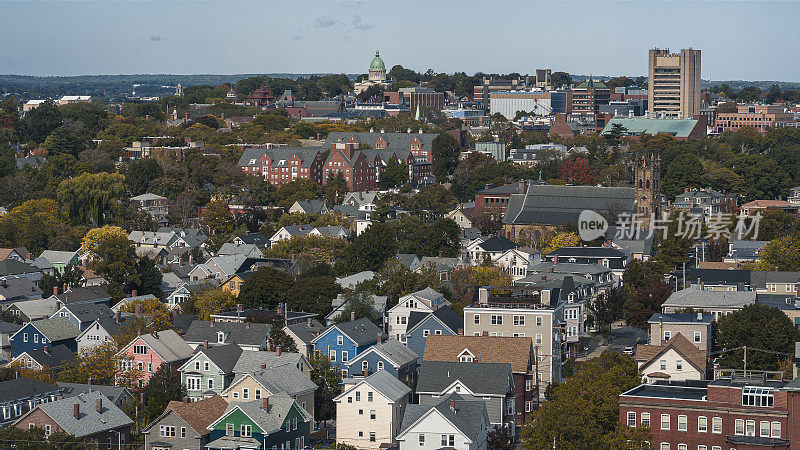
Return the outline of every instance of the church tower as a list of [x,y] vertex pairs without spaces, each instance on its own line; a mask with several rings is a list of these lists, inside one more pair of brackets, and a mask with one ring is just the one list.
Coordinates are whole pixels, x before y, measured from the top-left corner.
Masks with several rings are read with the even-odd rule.
[[652,153],[648,155],[641,155],[636,157],[635,172],[635,177],[634,181],[635,185],[636,213],[642,216],[640,223],[645,227],[648,223],[651,215],[659,216],[660,212],[660,157]]

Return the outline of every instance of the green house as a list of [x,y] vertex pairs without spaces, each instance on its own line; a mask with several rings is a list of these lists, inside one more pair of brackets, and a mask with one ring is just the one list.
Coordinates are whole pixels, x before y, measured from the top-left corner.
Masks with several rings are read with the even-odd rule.
[[222,416],[209,426],[210,439],[207,449],[233,449],[276,450],[303,449],[308,441],[312,417],[287,394],[281,393],[269,397],[244,403],[232,402]]
[[228,344],[221,346],[205,347],[201,345],[197,347],[193,356],[188,359],[178,370],[181,374],[181,380],[187,389],[187,395],[193,400],[212,397],[220,393],[229,386],[235,375],[233,369],[243,351],[237,344]]

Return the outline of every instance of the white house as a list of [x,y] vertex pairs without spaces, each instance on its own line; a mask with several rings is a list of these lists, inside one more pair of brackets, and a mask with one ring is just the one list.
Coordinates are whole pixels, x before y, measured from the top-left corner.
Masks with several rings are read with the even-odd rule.
[[402,343],[406,344],[406,333],[409,315],[413,311],[417,312],[430,313],[445,305],[450,305],[450,302],[446,300],[442,294],[429,287],[407,295],[400,298],[397,304],[388,311],[388,334]]
[[434,406],[414,405],[408,405],[402,423],[401,430],[397,438],[400,450],[436,450],[442,448],[450,448],[468,450],[487,450],[487,436],[489,428],[489,419],[484,401],[467,401],[457,394],[452,394]]
[[541,253],[531,248],[516,248],[507,250],[497,257],[493,259],[493,263],[511,276],[514,281],[518,280],[527,276],[527,269],[529,264],[536,264],[541,262]]

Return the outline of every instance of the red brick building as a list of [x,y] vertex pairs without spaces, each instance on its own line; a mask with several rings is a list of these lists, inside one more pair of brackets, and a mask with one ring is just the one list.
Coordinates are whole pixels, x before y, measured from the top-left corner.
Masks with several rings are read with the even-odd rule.
[[523,194],[527,191],[528,185],[528,181],[520,181],[501,186],[491,187],[488,185],[483,189],[477,191],[475,195],[475,214],[481,213],[486,211],[490,211],[494,214],[504,214],[506,210],[510,196],[513,194]]
[[246,103],[256,106],[260,107],[269,105],[275,101],[275,97],[272,92],[268,89],[258,89],[253,91],[248,95],[246,99]]
[[377,188],[376,173],[374,166],[368,161],[363,152],[358,150],[359,146],[358,142],[353,139],[343,143],[332,143],[329,158],[325,162],[322,171],[322,184],[326,184],[330,178],[338,173],[342,173],[347,185],[349,191],[358,191],[373,190]]
[[303,179],[309,179],[319,183],[323,182],[322,173],[322,168],[324,161],[321,147],[307,147],[301,148],[280,147],[271,149],[253,148],[246,148],[238,164],[246,174],[261,176],[267,181],[276,186],[292,181]]
[[778,449],[798,448],[800,444],[800,378],[790,382],[768,379],[767,375],[742,377],[735,373],[725,378],[720,378],[714,381],[690,381],[642,385],[620,395],[620,422],[632,426],[648,424],[652,433],[651,448],[659,450],[751,450],[767,448]]

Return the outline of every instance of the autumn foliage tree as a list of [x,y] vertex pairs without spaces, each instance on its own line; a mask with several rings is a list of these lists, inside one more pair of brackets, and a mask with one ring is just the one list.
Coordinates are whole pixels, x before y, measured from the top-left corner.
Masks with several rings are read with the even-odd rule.
[[142,377],[142,372],[129,363],[132,358],[123,355],[117,356],[120,347],[114,341],[108,341],[98,346],[82,350],[73,361],[66,364],[58,374],[58,381],[76,383],[91,383],[101,385],[116,385],[134,388]]
[[473,301],[475,289],[481,286],[510,286],[513,280],[509,274],[501,272],[498,267],[484,266],[471,266],[453,270],[450,275],[452,286],[452,309],[460,314],[464,307],[470,305]]
[[542,250],[542,254],[547,254],[562,247],[573,247],[579,245],[581,241],[580,237],[575,232],[559,232],[549,239],[546,245]]
[[581,157],[576,157],[572,159],[564,161],[561,172],[561,179],[565,181],[566,183],[576,185],[594,185],[597,183],[598,177],[595,171],[591,168],[588,159]]
[[236,297],[230,291],[217,287],[210,287],[202,290],[195,294],[192,294],[194,306],[200,320],[210,320],[212,314],[216,314],[221,312],[233,310],[236,306]]

